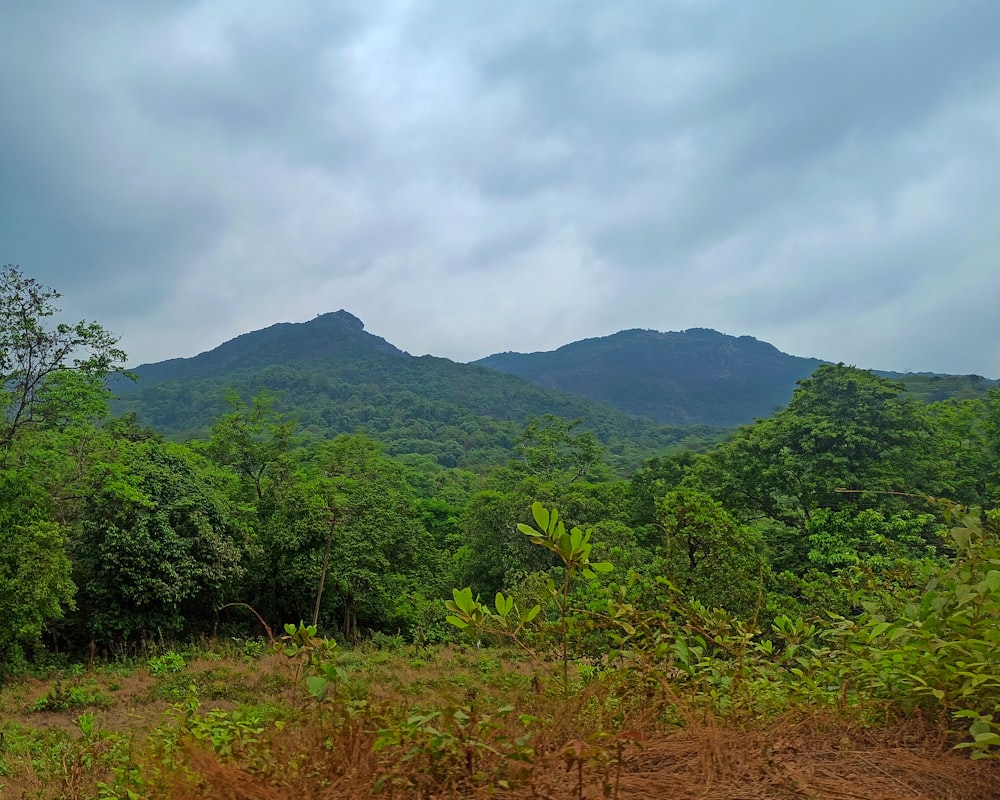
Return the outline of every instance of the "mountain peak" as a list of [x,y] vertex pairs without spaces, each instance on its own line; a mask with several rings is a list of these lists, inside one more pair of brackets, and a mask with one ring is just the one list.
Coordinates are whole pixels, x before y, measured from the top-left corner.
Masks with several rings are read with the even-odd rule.
[[207,376],[235,370],[259,370],[273,366],[284,366],[301,363],[321,364],[333,362],[357,361],[377,357],[410,358],[410,355],[383,339],[365,331],[362,320],[341,308],[335,312],[321,313],[308,322],[297,323],[281,322],[262,329],[242,334],[192,358],[182,358],[136,367],[135,372],[140,375],[143,385],[148,386],[181,376]]
[[329,312],[318,314],[312,321],[313,323],[320,322],[329,322],[336,321],[348,327],[359,331],[363,331],[365,327],[363,321],[344,309],[341,309],[335,312]]

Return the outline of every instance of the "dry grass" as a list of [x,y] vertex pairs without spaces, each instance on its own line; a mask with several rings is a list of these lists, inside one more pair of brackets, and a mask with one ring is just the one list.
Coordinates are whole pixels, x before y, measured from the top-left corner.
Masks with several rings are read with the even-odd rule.
[[[530,665],[496,652],[442,648],[436,651],[347,654],[350,678],[337,702],[317,703],[292,681],[293,669],[278,655],[251,662],[234,658],[199,658],[178,675],[153,677],[146,671],[92,676],[115,700],[111,708],[92,711],[102,735],[85,741],[75,721],[81,711],[29,713],[24,708],[50,688],[39,682],[7,688],[0,699],[6,717],[1,798],[42,800],[96,798],[99,781],[153,800],[188,798],[358,800],[365,798],[548,798],[728,798],[752,800],[987,800],[1000,797],[1000,762],[972,761],[954,749],[940,726],[916,718],[872,729],[829,711],[742,725],[715,719],[687,707],[666,686],[639,697],[598,681],[563,701],[553,687],[533,681]],[[164,721],[165,691],[191,680],[200,688],[202,715],[213,709],[271,708],[278,715],[229,753],[177,728],[178,714]],[[163,731],[174,730],[177,749],[170,767]],[[445,711],[422,728],[412,716]],[[229,689],[233,696],[205,700],[206,692]],[[531,751],[515,742],[529,730]],[[480,728],[473,722],[490,715]],[[503,713],[506,703],[518,711]]]

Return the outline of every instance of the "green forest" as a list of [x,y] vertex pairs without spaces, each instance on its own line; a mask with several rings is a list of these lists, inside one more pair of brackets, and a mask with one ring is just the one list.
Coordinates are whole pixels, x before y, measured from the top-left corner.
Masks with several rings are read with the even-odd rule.
[[[516,653],[527,675],[523,688],[574,706],[589,727],[571,751],[552,749],[584,797],[584,775],[616,794],[634,712],[626,698],[660,709],[655,725],[683,727],[687,710],[733,719],[766,719],[797,709],[823,708],[874,724],[920,716],[968,756],[989,762],[1000,752],[1000,391],[923,403],[896,381],[853,366],[823,364],[799,383],[789,404],[766,419],[727,432],[694,427],[616,452],[611,423],[532,409],[514,425],[476,424],[474,448],[468,419],[424,419],[420,403],[393,398],[349,411],[359,419],[392,412],[409,426],[386,442],[365,433],[326,434],[314,421],[345,409],[289,411],[287,394],[251,390],[251,379],[218,391],[210,424],[173,425],[171,438],[113,402],[127,360],[114,335],[97,323],[56,323],[58,294],[9,266],[0,279],[0,667],[9,683],[47,670],[161,659],[207,641],[272,644],[294,666],[305,712],[339,730],[368,731],[378,790],[390,796],[514,796],[545,750],[546,714],[457,696],[440,707],[419,704],[391,717],[351,681],[352,653],[409,649],[411,660],[431,661],[433,652]],[[252,736],[234,708],[205,712],[186,694],[189,714],[136,761],[146,777],[124,770],[113,746],[92,749],[90,768],[104,776],[92,797],[157,797],[153,786],[211,779],[170,772],[170,751],[187,741],[287,792],[300,785],[261,758],[258,743],[290,729],[289,711],[259,712]],[[222,746],[197,725],[208,718],[237,742]],[[415,771],[388,769],[379,752],[406,754]],[[433,761],[451,748],[455,763]]]

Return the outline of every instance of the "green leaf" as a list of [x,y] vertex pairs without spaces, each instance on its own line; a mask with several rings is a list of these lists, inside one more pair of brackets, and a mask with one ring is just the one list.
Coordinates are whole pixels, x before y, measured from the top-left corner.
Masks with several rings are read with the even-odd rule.
[[532,505],[532,515],[537,524],[542,531],[547,531],[550,520],[550,515],[548,511],[541,503],[536,501]]
[[881,635],[890,628],[892,623],[888,622],[881,622],[872,627],[869,636],[869,640],[874,639]]
[[613,571],[613,564],[609,562],[594,562],[589,564],[590,568],[596,572],[603,573],[608,573]]
[[517,523],[517,529],[522,533],[528,536],[535,538],[539,538],[540,536],[539,532],[533,528],[526,524],[522,523]]
[[495,599],[495,606],[498,613],[501,617],[507,617],[513,606],[513,597],[506,598],[501,592],[497,592]]

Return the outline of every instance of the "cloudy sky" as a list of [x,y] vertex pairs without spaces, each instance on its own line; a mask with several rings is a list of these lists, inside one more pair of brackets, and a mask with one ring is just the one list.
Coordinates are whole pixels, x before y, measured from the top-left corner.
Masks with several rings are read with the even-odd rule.
[[70,317],[95,319],[120,336],[134,363],[197,354],[243,332],[343,308],[364,320],[366,328],[409,352],[469,360],[502,350],[542,350],[631,327],[671,330],[705,327],[766,340],[787,352],[885,369],[1000,375],[1000,8],[996,0],[894,0],[805,3],[786,0],[508,0],[503,3],[438,0],[136,2],[129,0],[4,3],[0,11],[0,258],[63,293],[62,306]]

